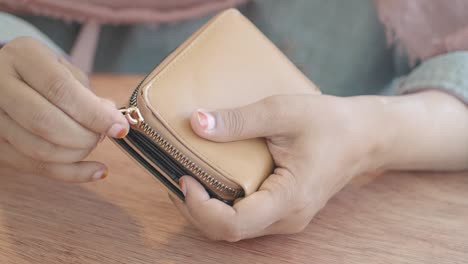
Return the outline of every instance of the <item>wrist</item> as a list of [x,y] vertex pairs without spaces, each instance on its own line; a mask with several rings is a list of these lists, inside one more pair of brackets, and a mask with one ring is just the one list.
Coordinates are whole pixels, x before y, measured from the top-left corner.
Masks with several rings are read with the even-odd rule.
[[375,119],[374,125],[375,133],[381,135],[377,140],[378,151],[374,159],[382,170],[464,170],[468,161],[468,140],[466,136],[468,132],[467,106],[454,97],[439,91],[429,90],[409,95],[385,97],[377,96],[364,96],[360,99],[356,97],[356,101],[363,101],[363,105],[369,105],[367,109]]
[[353,115],[359,117],[356,125],[360,127],[362,139],[361,140],[366,147],[364,157],[367,161],[367,170],[363,172],[391,170],[396,153],[394,148],[397,138],[396,133],[402,129],[398,120],[401,116],[394,105],[393,106],[390,97],[378,96],[359,96],[350,98],[353,110]]

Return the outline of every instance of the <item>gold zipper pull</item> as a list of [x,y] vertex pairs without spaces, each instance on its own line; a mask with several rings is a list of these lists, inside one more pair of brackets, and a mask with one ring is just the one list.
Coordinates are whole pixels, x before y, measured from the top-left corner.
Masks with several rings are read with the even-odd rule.
[[132,127],[133,126],[139,126],[143,121],[144,123],[144,119],[142,116],[140,111],[137,107],[133,106],[126,108],[121,108],[120,111],[126,118]]

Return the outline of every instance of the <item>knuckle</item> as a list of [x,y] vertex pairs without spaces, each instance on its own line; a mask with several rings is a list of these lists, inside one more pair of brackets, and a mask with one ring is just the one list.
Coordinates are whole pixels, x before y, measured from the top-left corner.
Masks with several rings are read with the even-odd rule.
[[274,172],[276,176],[279,175],[282,177],[276,177],[278,187],[284,192],[283,196],[286,202],[290,205],[289,207],[292,213],[296,214],[301,212],[310,206],[313,201],[316,194],[311,190],[310,185],[306,183],[291,172],[285,169],[281,168],[276,168]]
[[293,124],[302,127],[310,112],[309,108],[311,104],[308,101],[309,97],[304,95],[297,95],[293,94],[291,95],[275,95],[268,97],[263,100],[263,108],[265,108],[268,116],[271,120],[288,120],[290,124]]
[[0,50],[2,55],[12,55],[16,53],[17,48],[15,43],[13,42],[16,40],[12,40],[4,45]]
[[266,111],[269,115],[270,118],[280,119],[283,118],[291,118],[288,116],[292,113],[291,112],[292,107],[296,107],[299,103],[297,101],[291,100],[291,96],[279,95],[274,95],[266,98],[262,101],[263,105],[263,107],[268,111]]
[[32,166],[32,172],[37,175],[47,175],[48,171],[48,167],[46,162],[39,160],[34,160]]
[[62,149],[55,144],[49,143],[50,144],[45,144],[39,148],[36,148],[32,153],[32,159],[48,162],[73,163],[78,162],[83,160],[91,153],[92,149],[79,149],[75,150],[69,149]]
[[232,109],[234,110],[226,111],[225,114],[225,119],[224,117],[226,127],[229,133],[229,136],[241,136],[244,130],[245,118],[242,112],[238,109]]
[[69,161],[70,162],[78,162],[83,160],[92,152],[94,148],[88,148],[80,151],[74,155],[73,156]]
[[104,115],[100,114],[99,114],[95,111],[84,111],[83,114],[83,121],[89,129],[90,128],[96,128],[100,127],[104,124],[109,124],[110,127],[111,119]]
[[273,95],[268,97],[263,100],[263,104],[269,109],[276,109],[280,107],[282,107],[284,98],[284,96],[280,95]]
[[53,123],[54,119],[52,113],[53,109],[44,109],[39,111],[32,113],[31,120],[31,129],[33,133],[37,134],[46,138],[50,129],[53,127]]
[[3,55],[11,61],[17,61],[21,62],[24,58],[25,51],[37,52],[38,49],[43,49],[45,46],[41,42],[37,40],[32,37],[26,36],[22,36],[14,39],[6,43],[1,49],[1,54]]
[[72,163],[79,162],[86,158],[90,153],[92,149],[82,149],[76,150],[68,149],[64,149],[52,143],[44,144],[42,146],[38,147],[31,151],[31,158],[42,161],[47,162]]
[[4,52],[16,54],[17,52],[21,52],[22,49],[37,46],[40,42],[32,37],[26,36],[22,36],[14,39],[8,42],[2,49]]
[[292,213],[296,214],[299,213],[304,210],[309,206],[309,202],[307,200],[303,199],[296,199],[296,201],[293,207]]
[[273,178],[270,175],[270,177],[275,186],[274,186],[276,190],[283,192],[282,198],[284,198],[285,202],[290,203],[297,202],[299,196],[303,197],[302,196],[301,187],[302,186],[294,174],[287,170],[282,168],[276,168],[273,173],[277,176]]
[[15,142],[16,141],[16,137],[17,133],[10,128],[12,127],[7,126],[7,128],[3,131],[2,136],[3,140],[11,144]]
[[241,240],[243,236],[241,231],[238,225],[233,222],[227,222],[223,224],[222,223],[220,230],[217,235],[216,237],[216,233],[214,237],[215,239],[213,240],[221,240],[229,242],[236,242]]
[[216,241],[220,240],[218,235],[215,234],[210,232],[207,232],[203,230],[201,230],[202,232],[205,236],[207,238],[212,241]]
[[55,155],[57,151],[57,147],[55,145],[51,144],[43,144],[43,145],[33,149],[31,153],[31,157],[36,160],[47,161],[52,160]]
[[290,230],[290,232],[291,234],[295,234],[303,232],[308,226],[310,222],[310,221],[302,219],[303,220],[298,221],[297,224],[293,225]]
[[241,240],[242,239],[242,235],[239,229],[234,226],[231,225],[231,226],[227,228],[224,232],[223,239],[224,240],[228,242],[237,242]]
[[308,207],[310,204],[311,197],[310,191],[304,190],[307,188],[299,188],[299,190],[297,192],[295,199],[295,211],[296,213],[301,211]]
[[[100,134],[95,133],[88,131],[87,132],[81,135],[80,137],[82,141],[79,147],[78,145],[78,149],[84,150],[87,153],[92,151],[93,150],[98,146],[100,138]],[[79,155],[83,155],[85,154],[83,151],[83,153]],[[76,151],[76,146],[75,149]]]
[[70,90],[67,87],[67,79],[61,76],[56,75],[51,77],[49,77],[45,82],[46,86],[46,93],[45,95],[50,101],[55,102],[60,102],[68,99],[70,94]]

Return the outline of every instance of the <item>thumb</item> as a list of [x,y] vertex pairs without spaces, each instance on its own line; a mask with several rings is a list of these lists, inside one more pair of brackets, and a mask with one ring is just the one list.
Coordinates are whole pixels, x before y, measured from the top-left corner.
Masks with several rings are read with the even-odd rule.
[[301,116],[298,112],[297,102],[294,103],[293,96],[275,96],[269,97],[249,105],[233,109],[227,109],[210,111],[201,109],[194,112],[191,117],[191,125],[195,133],[202,137],[214,141],[221,142],[225,142],[262,137],[269,137],[285,135],[296,131],[300,122]]

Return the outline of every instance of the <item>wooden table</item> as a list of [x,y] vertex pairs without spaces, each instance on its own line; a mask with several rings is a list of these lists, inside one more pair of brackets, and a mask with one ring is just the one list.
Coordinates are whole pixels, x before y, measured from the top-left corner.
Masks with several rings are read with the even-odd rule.
[[[348,187],[331,200],[304,232],[298,235],[265,237],[236,243],[212,242],[207,240],[174,210],[165,190],[107,139],[90,157],[107,163],[111,170],[109,178],[101,182],[77,185],[67,184],[38,177],[23,176],[1,170],[0,175],[0,263],[173,263],[420,263],[468,263],[468,174],[395,173],[382,176],[367,184]],[[114,77],[110,76],[96,76],[92,82],[98,94],[123,102],[141,77],[135,76]]]

